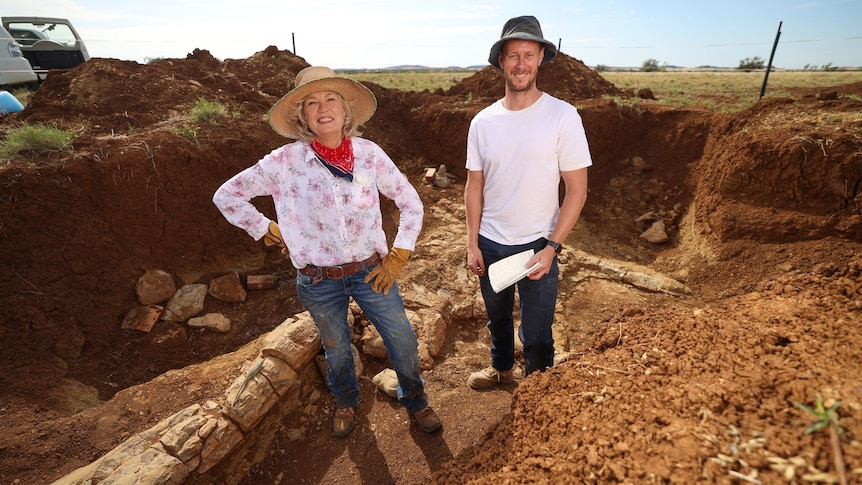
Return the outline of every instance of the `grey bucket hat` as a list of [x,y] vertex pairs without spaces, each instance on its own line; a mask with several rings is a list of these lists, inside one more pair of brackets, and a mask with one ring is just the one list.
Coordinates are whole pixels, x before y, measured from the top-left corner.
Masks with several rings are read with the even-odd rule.
[[500,40],[494,43],[490,51],[489,58],[489,63],[499,69],[499,54],[506,41],[516,39],[534,41],[539,42],[545,50],[542,65],[551,60],[555,56],[557,51],[555,45],[551,42],[543,38],[541,27],[539,21],[533,16],[521,16],[509,19],[503,27]]

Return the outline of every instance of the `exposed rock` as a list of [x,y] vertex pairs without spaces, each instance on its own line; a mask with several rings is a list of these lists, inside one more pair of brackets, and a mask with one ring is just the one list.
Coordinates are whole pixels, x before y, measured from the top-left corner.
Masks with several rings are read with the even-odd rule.
[[185,321],[203,311],[205,298],[208,288],[206,284],[189,284],[181,287],[169,301],[162,316],[162,320],[166,321],[181,322]]
[[669,277],[656,272],[647,267],[628,262],[617,261],[606,258],[600,258],[580,250],[565,250],[564,255],[571,258],[572,262],[577,263],[573,267],[585,268],[591,271],[595,271],[599,274],[637,287],[648,291],[664,293],[677,296],[690,295],[692,290],[685,285]]
[[204,473],[218,463],[232,451],[245,438],[237,425],[222,416],[218,416],[215,420],[215,425],[205,443],[201,453],[201,461],[196,471],[199,473]]
[[209,285],[208,294],[221,301],[230,303],[243,302],[246,300],[247,294],[245,289],[242,284],[238,272],[232,272],[213,279]]
[[433,178],[433,182],[435,187],[440,188],[447,188],[451,186],[451,181],[447,173],[446,166],[441,164],[436,171]]
[[277,359],[266,357],[262,357],[253,363],[247,361],[243,366],[242,372],[225,391],[225,414],[245,432],[251,429],[278,399],[278,395],[268,379],[263,375],[262,370],[266,364],[273,368]]
[[669,238],[665,230],[665,225],[662,219],[657,221],[653,222],[649,229],[648,229],[640,235],[641,238],[646,240],[651,243],[660,244],[667,242]]
[[275,283],[276,279],[274,275],[266,274],[268,275],[248,275],[247,278],[246,285],[248,290],[255,290],[272,289],[275,287]]
[[171,298],[176,293],[176,286],[172,276],[164,270],[158,269],[151,269],[146,271],[142,276],[138,278],[135,289],[138,300],[141,305],[146,305],[162,303]]
[[181,485],[189,475],[186,465],[179,459],[155,447],[151,447],[141,454],[137,455],[126,461],[113,473],[98,483],[104,485],[122,485],[136,483],[144,483],[172,485]]
[[198,433],[200,428],[205,425],[208,418],[201,414],[195,414],[171,428],[161,436],[159,441],[167,452],[184,462],[189,462],[200,455],[203,445],[203,441]]
[[377,374],[372,378],[372,382],[383,392],[394,399],[397,399],[397,388],[398,384],[396,372],[392,368],[387,368]]
[[382,338],[373,325],[370,325],[365,328],[361,337],[362,350],[364,354],[381,359],[387,359],[387,353]]
[[261,354],[276,357],[282,360],[295,370],[299,370],[300,366],[309,361],[321,348],[320,336],[317,328],[307,311],[286,320],[267,335],[262,342]]
[[447,325],[441,314],[437,311],[432,309],[420,309],[415,312],[411,311],[407,311],[408,317],[420,342],[423,342],[428,348],[431,357],[436,357],[443,346],[445,341]]
[[191,327],[208,329],[220,333],[225,333],[231,330],[231,322],[227,317],[220,313],[209,313],[203,316],[190,318],[187,323]]
[[154,304],[150,304],[145,306],[139,306],[134,308],[127,313],[121,325],[121,329],[126,330],[135,330],[145,332],[149,332],[159,320],[165,308]]

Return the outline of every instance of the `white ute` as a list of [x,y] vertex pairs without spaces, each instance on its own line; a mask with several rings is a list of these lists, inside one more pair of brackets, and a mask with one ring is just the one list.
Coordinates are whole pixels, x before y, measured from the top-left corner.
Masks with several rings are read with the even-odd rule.
[[3,27],[20,46],[20,50],[41,83],[47,76],[50,70],[66,70],[71,69],[89,60],[90,56],[83,41],[69,20],[60,18],[38,17],[2,17]]
[[24,57],[19,44],[4,28],[0,27],[0,89],[21,85],[28,85],[33,86],[37,85],[38,80],[38,76],[32,68],[28,60]]

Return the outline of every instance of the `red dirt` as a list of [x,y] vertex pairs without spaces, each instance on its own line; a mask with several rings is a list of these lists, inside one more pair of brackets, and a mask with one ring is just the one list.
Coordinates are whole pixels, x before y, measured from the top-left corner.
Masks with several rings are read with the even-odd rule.
[[[430,398],[444,422],[444,432],[427,436],[409,423],[405,412],[363,380],[359,428],[343,441],[328,432],[332,401],[314,368],[304,372],[309,405],[300,416],[273,408],[266,421],[229,459],[206,475],[193,475],[186,483],[406,483],[741,483],[735,472],[768,483],[797,483],[818,471],[837,474],[826,433],[802,434],[815,418],[795,407],[821,393],[828,405],[840,399],[841,445],[851,483],[862,483],[862,363],[862,119],[861,84],[800,91],[791,99],[768,99],[734,115],[668,108],[650,101],[620,107],[608,97],[624,94],[572,57],[561,54],[540,72],[539,87],[580,107],[594,156],[587,207],[568,244],[591,254],[646,265],[687,284],[694,294],[681,298],[634,289],[610,278],[584,277],[572,266],[562,284],[558,328],[561,346],[573,351],[567,362],[508,388],[476,393],[466,386],[466,375],[489,362],[484,321],[450,321],[448,344],[426,376]],[[271,47],[247,59],[218,61],[206,51],[147,64],[96,58],[70,72],[54,74],[31,98],[26,110],[0,119],[0,130],[24,123],[48,123],[76,132],[73,152],[19,155],[0,168],[0,428],[0,478],[6,483],[49,483],[94,460],[129,437],[190,404],[219,397],[256,339],[299,310],[289,263],[225,222],[209,199],[220,183],[285,141],[264,122],[267,110],[290,86],[305,60]],[[381,104],[364,135],[382,145],[419,189],[427,207],[449,207],[462,224],[465,139],[470,117],[502,94],[500,74],[488,67],[445,92],[400,92],[369,84]],[[162,321],[148,334],[120,330],[123,315],[136,304],[134,281],[150,268],[166,269],[182,283],[205,282],[228,271],[278,275],[278,289],[254,293],[242,305],[208,300],[206,312],[222,312],[234,322],[229,334],[203,332]],[[672,241],[656,247],[641,239],[637,218],[651,210],[664,218]],[[198,98],[220,101],[232,112],[214,124],[191,122],[187,115]],[[456,178],[452,189],[436,189],[421,182],[425,168],[443,164]],[[424,234],[453,222],[428,210]],[[366,376],[371,377],[387,363],[366,357]],[[420,241],[417,256],[430,261],[437,256]],[[787,472],[790,458],[806,463]]]

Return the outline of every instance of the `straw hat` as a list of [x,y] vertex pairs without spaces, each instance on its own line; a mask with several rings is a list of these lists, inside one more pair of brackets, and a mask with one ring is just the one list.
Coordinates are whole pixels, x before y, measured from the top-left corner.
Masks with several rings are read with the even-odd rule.
[[298,126],[290,120],[290,114],[295,108],[297,104],[310,94],[320,91],[333,91],[339,93],[346,101],[350,107],[352,115],[358,126],[370,119],[376,110],[376,99],[371,91],[363,85],[355,81],[339,76],[330,68],[319,66],[311,66],[300,71],[295,78],[295,88],[282,97],[269,111],[269,120],[272,127],[277,133],[289,138],[298,139]]
[[553,59],[557,52],[556,47],[553,43],[543,38],[541,27],[538,20],[532,16],[522,16],[513,18],[507,21],[502,30],[500,40],[493,44],[488,59],[490,64],[499,69],[499,54],[506,41],[515,39],[533,41],[538,42],[545,50],[542,65]]

